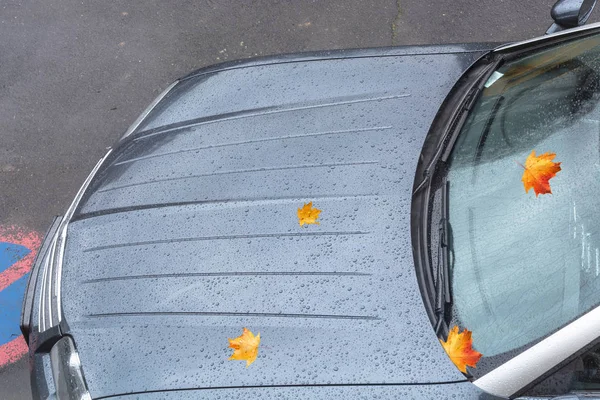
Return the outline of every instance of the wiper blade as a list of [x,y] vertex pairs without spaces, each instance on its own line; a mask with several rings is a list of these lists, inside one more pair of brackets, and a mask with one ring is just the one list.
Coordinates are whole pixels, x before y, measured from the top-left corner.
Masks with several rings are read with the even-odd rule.
[[449,212],[448,203],[449,182],[445,176],[442,181],[441,194],[441,216],[439,224],[438,253],[437,278],[435,286],[435,299],[434,303],[435,307],[434,311],[437,319],[435,329],[436,334],[440,335],[442,328],[445,322],[447,332],[447,321],[452,304],[452,300],[450,282],[450,256],[451,252],[450,241],[450,227],[448,219]]

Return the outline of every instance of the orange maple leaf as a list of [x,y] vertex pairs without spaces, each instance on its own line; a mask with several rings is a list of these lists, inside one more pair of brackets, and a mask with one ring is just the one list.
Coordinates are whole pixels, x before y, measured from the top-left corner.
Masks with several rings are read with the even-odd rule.
[[306,204],[301,208],[298,209],[298,217],[300,226],[303,226],[305,224],[320,224],[317,220],[321,211],[321,210],[312,207],[312,202]]
[[439,340],[451,360],[461,372],[466,373],[466,366],[475,367],[481,356],[483,355],[472,348],[472,340],[471,336],[472,332],[466,329],[460,334],[458,326],[454,326],[454,327],[449,333],[446,341]]
[[526,160],[525,165],[520,165],[525,169],[522,178],[526,193],[533,187],[536,197],[540,194],[552,193],[549,182],[551,178],[555,177],[557,172],[561,171],[560,162],[557,163],[552,161],[556,155],[555,153],[545,153],[539,156],[535,156],[535,150],[533,150]]
[[234,339],[229,338],[229,347],[235,349],[229,360],[246,360],[246,368],[256,360],[258,353],[258,349],[260,342],[260,333],[255,336],[251,331],[244,327],[242,335]]

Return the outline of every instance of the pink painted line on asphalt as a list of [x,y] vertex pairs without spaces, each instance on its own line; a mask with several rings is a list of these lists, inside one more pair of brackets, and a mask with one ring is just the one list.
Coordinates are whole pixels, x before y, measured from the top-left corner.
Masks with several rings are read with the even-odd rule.
[[[41,239],[38,233],[34,231],[26,231],[17,227],[10,226],[8,227],[0,227],[0,242],[14,243],[28,248],[30,251],[27,255],[0,273],[0,291],[4,290],[10,285],[31,271],[36,254],[41,244]],[[28,352],[28,347],[23,337],[19,336],[9,342],[0,346],[0,367],[3,367],[20,359]],[[18,326],[14,328],[18,331]]]
[[0,242],[5,242],[18,244],[26,247],[31,251],[25,257],[9,267],[0,274],[0,291],[4,289],[14,282],[19,279],[30,271],[38,249],[41,243],[41,240],[37,232],[29,232],[25,233],[22,229],[10,226],[12,227],[0,227]]
[[5,270],[0,274],[0,292],[11,284],[16,281],[29,272],[32,266],[33,261],[35,257],[35,252],[32,251],[23,258]]
[[19,360],[22,356],[28,352],[28,347],[23,337],[19,336],[13,340],[1,346],[0,347],[0,366],[4,366],[8,364]]

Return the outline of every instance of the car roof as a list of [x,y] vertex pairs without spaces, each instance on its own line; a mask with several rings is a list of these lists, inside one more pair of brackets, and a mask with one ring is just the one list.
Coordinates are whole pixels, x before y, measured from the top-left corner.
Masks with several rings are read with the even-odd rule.
[[[461,73],[483,53],[468,50],[437,54],[352,58],[253,66],[197,75],[165,97],[152,126],[131,136],[113,151],[92,181],[77,212],[69,224],[62,283],[64,317],[77,346],[91,394],[95,397],[136,391],[204,387],[333,383],[409,383],[446,382],[464,379],[443,352],[424,309],[415,275],[410,237],[410,205],[415,166],[428,129],[443,100]],[[229,361],[228,339],[240,336],[244,327],[262,335],[258,360],[247,369],[242,361]],[[297,210],[310,202],[321,211],[318,225],[299,226]]]

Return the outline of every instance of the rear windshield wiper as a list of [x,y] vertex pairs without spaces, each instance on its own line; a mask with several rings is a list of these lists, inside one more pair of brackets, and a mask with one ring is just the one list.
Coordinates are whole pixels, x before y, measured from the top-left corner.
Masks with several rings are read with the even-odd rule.
[[[439,228],[438,246],[437,257],[437,277],[435,285],[435,298],[434,302],[436,319],[435,331],[438,336],[443,333],[445,335],[448,329],[448,325],[452,303],[450,279],[450,268],[451,244],[450,225],[448,220],[449,210],[448,206],[449,182],[445,176],[442,181],[441,192],[441,209],[440,211],[441,217],[438,224]],[[443,325],[445,328],[442,333]]]

